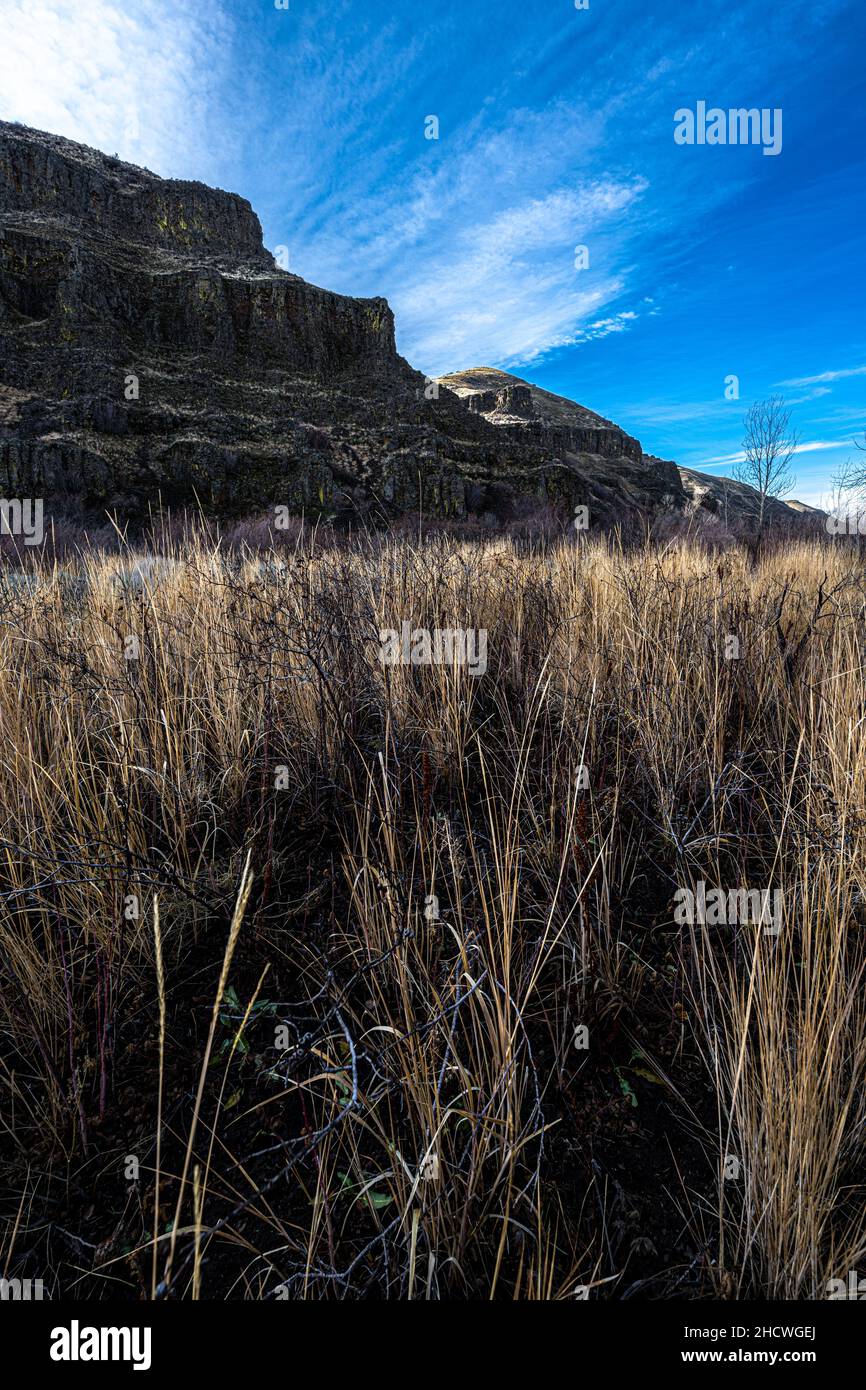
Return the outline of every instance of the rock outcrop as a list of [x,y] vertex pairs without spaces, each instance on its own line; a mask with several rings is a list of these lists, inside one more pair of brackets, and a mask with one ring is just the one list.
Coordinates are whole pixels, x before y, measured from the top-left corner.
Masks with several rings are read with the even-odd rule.
[[589,505],[593,522],[608,523],[686,506],[688,489],[675,465],[644,456],[639,442],[592,412],[507,374],[483,368],[429,382],[396,352],[392,311],[382,298],[357,299],[323,290],[278,267],[264,247],[258,217],[243,198],[195,183],[165,179],[58,136],[0,121],[0,484],[6,497],[42,497],[47,508],[96,518],[108,512],[134,524],[155,505],[195,505],[227,517],[279,506],[314,514],[381,517],[417,508],[434,517],[510,516],[536,504]]
[[676,465],[644,455],[640,443],[611,422],[569,399],[548,392],[508,373],[485,367],[450,374],[439,378],[439,383],[457,396],[469,410],[497,427],[507,438],[529,442],[543,450],[549,459],[549,470],[569,480],[568,496],[590,508],[590,517],[623,520],[630,514],[655,514],[662,510],[683,510],[687,500]]
[[[758,493],[748,485],[729,478],[707,474],[679,466],[679,473],[688,502],[687,509],[690,513],[713,516],[725,528],[735,530],[748,530],[757,526],[760,514],[760,498]],[[764,506],[764,525],[790,528],[806,522],[811,518],[821,521],[827,514],[795,500],[785,501],[767,496]]]

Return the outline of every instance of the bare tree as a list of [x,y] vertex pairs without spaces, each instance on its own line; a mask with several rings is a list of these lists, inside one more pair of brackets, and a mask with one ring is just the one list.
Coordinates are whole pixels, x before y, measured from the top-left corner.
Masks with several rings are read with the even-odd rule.
[[857,438],[852,441],[861,457],[848,459],[837,473],[834,479],[835,484],[843,491],[849,491],[853,490],[866,491],[866,432],[861,443]]
[[737,480],[751,486],[759,495],[759,533],[763,533],[767,499],[791,490],[797,481],[790,466],[799,442],[799,434],[791,427],[790,412],[781,396],[773,396],[765,400],[753,403],[744,419],[743,460],[736,465],[735,474]]
[[866,457],[866,433],[862,443],[856,439],[852,442],[862,457],[858,458],[849,457],[840,467],[834,476],[830,513],[834,535],[841,531],[862,536],[866,534]]

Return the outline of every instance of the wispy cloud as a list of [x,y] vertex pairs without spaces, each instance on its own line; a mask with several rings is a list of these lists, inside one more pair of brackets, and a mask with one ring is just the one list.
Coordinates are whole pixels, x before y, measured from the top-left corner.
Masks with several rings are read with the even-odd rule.
[[850,406],[841,405],[832,407],[827,414],[816,418],[814,423],[823,425],[828,424],[835,426],[852,424],[859,429],[866,428],[866,405]]
[[210,118],[212,94],[223,65],[223,54],[230,27],[218,4],[198,5],[192,0],[140,0],[134,5],[100,0],[3,0],[0,51],[0,115],[97,147],[167,175],[204,178],[214,168],[214,125]]
[[866,375],[866,364],[855,367],[828,371],[812,376],[789,379],[777,383],[778,386],[805,387]]
[[816,387],[797,397],[789,398],[785,403],[790,406],[801,404],[806,404],[830,394],[831,394],[830,387]]
[[[647,180],[633,173],[606,174],[600,152],[604,123],[600,110],[590,114],[556,100],[542,111],[512,110],[505,114],[484,112],[455,131],[444,121],[440,141],[425,141],[418,121],[412,158],[397,181],[384,169],[375,186],[346,186],[333,195],[334,214],[298,228],[296,270],[318,282],[353,293],[385,293],[395,309],[400,350],[430,376],[472,365],[528,365],[553,349],[626,331],[644,310],[640,300],[633,306],[622,302],[629,289],[635,209],[648,187]],[[589,269],[579,269],[576,247],[589,247]]]
[[731,403],[722,399],[687,402],[650,401],[627,404],[621,408],[627,415],[653,425],[675,425],[721,419],[730,415],[732,408]]
[[[792,452],[797,455],[844,448],[846,441],[811,441],[798,444]],[[714,466],[721,466],[744,462],[747,455],[741,451],[736,453],[706,460],[697,467]]]
[[465,220],[452,247],[438,249],[415,265],[404,265],[405,280],[392,292],[407,354],[433,376],[449,368],[494,363],[505,367],[532,362],[554,348],[625,331],[639,316],[633,308],[603,313],[625,290],[625,277],[613,269],[589,278],[575,266],[575,246],[601,236],[641,195],[645,185],[639,179],[630,183],[594,182],[573,190],[558,190],[543,198],[524,200],[500,213]]

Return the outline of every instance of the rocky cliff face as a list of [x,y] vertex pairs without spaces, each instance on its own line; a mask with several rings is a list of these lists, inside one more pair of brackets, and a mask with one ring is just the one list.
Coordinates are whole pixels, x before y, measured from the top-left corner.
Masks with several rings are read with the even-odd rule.
[[443,376],[439,383],[458,396],[465,406],[511,438],[520,439],[546,450],[553,471],[569,481],[569,496],[590,507],[590,517],[622,517],[629,512],[654,514],[661,510],[682,510],[688,501],[676,465],[645,455],[639,442],[608,420],[566,398],[555,395],[507,373],[484,367]]
[[[263,247],[259,221],[245,200],[196,184],[164,180],[68,141],[14,126],[0,125],[0,465],[7,495],[73,496],[89,511],[110,509],[133,516],[159,497],[240,512],[269,502],[318,505],[332,489],[335,472],[364,473],[364,442],[381,436],[387,380],[414,398],[412,374],[396,355],[392,317],[385,300],[354,300],[318,289],[279,269]],[[357,427],[355,441],[340,427],[351,420]]]
[[[760,512],[760,495],[750,486],[734,480],[680,467],[678,471],[686,494],[688,510],[713,517],[722,525],[733,529],[757,526]],[[812,519],[821,522],[827,513],[794,500],[782,501],[768,496],[764,508],[765,524],[775,526],[789,526]]]
[[428,382],[396,352],[393,317],[385,299],[353,299],[318,288],[279,268],[263,246],[259,220],[245,199],[200,184],[168,180],[57,136],[0,121],[0,484],[6,497],[43,497],[47,509],[76,510],[88,518],[111,513],[134,523],[160,501],[236,516],[277,506],[313,513],[382,516],[421,506],[428,515],[451,517],[490,513],[505,518],[526,503],[588,504],[593,522],[608,523],[687,504],[677,467],[646,457],[637,441],[590,411],[509,375],[483,368]]

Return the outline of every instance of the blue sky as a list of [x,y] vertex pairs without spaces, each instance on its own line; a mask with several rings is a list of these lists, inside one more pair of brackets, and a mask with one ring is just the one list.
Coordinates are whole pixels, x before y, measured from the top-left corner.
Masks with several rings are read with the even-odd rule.
[[[0,114],[92,143],[169,176],[199,178],[246,195],[260,214],[268,247],[287,246],[290,269],[314,282],[352,295],[386,294],[397,316],[398,346],[414,365],[431,375],[476,365],[500,366],[596,409],[639,437],[646,450],[718,474],[728,473],[741,444],[743,413],[752,400],[778,391],[789,403],[804,446],[797,460],[797,496],[816,501],[866,428],[866,326],[863,255],[866,214],[866,7],[858,0],[706,0],[687,6],[624,0],[593,0],[581,11],[569,0],[440,0],[290,0],[286,10],[269,0],[75,0],[0,0]],[[674,112],[707,106],[782,109],[783,142],[776,157],[753,145],[677,145]],[[725,379],[738,376],[740,399],[725,400]],[[424,138],[428,116],[439,118],[439,140]],[[575,247],[587,246],[590,266],[576,270]]]

